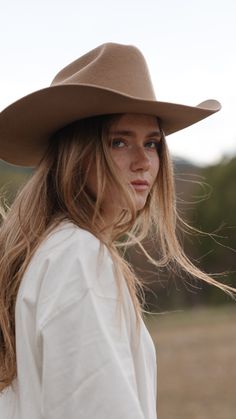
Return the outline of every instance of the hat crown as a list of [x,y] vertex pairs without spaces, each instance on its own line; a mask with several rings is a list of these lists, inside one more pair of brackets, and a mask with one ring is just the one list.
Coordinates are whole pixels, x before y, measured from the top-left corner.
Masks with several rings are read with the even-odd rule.
[[144,57],[137,47],[129,45],[124,45],[113,43],[105,43],[79,58],[61,70],[52,81],[51,86],[60,85],[73,84],[71,85],[81,84],[94,86],[109,90],[116,91],[121,94],[145,100],[156,100],[149,71]]

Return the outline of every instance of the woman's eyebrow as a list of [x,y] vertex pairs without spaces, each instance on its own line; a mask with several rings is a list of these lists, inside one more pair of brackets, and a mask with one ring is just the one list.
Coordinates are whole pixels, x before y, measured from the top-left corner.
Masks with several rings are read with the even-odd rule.
[[[125,136],[134,137],[136,136],[136,133],[134,131],[128,130],[115,130],[117,131],[112,131],[111,130],[110,135],[114,136],[115,135]],[[161,132],[159,131],[152,131],[146,135],[147,138],[152,137],[157,137],[161,139]]]

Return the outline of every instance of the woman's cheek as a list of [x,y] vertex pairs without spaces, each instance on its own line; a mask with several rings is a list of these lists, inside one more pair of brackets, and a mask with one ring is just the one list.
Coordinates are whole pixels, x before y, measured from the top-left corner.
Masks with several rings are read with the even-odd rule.
[[127,166],[127,161],[126,163],[127,158],[126,154],[120,150],[118,151],[115,150],[112,154],[112,157],[114,162],[121,173],[122,173]]

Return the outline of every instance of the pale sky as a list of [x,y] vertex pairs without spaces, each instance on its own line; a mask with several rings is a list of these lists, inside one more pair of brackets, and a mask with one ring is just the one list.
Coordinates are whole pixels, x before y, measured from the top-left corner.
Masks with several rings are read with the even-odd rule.
[[1,59],[0,76],[0,109],[2,110],[12,102],[31,92],[48,86],[58,71],[66,65],[88,51],[105,42],[115,42],[135,45],[140,48],[147,60],[158,100],[185,104],[194,106],[206,99],[218,99],[222,104],[222,111],[195,125],[168,137],[168,142],[171,153],[199,164],[213,164],[224,156],[236,155],[236,128],[235,124],[236,96],[236,0],[128,0],[0,0],[0,55]]

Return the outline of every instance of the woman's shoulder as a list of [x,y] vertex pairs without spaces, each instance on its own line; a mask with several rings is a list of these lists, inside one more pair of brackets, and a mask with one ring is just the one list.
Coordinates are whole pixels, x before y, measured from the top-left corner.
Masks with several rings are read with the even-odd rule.
[[45,254],[52,256],[64,252],[68,249],[73,250],[78,254],[78,250],[83,251],[93,251],[98,252],[102,245],[102,244],[98,238],[87,230],[81,228],[70,221],[63,221],[58,225],[51,230],[41,243],[36,252],[37,257],[45,257]]
[[40,319],[47,317],[48,310],[46,307],[56,306],[63,307],[71,303],[72,301],[81,299],[89,290],[101,297],[113,298],[117,299],[117,292],[114,278],[113,261],[107,248],[94,235],[70,222],[63,222],[50,232],[38,248],[32,258],[22,279],[19,295],[23,299],[37,305],[40,312]]
[[29,265],[28,271],[32,274],[33,271],[36,275],[48,276],[53,283],[52,277],[57,278],[61,277],[60,282],[68,281],[78,275],[86,281],[89,288],[93,279],[100,276],[100,273],[113,263],[109,250],[97,237],[88,231],[79,227],[71,222],[67,221],[61,223],[52,230],[42,242],[33,256]]

